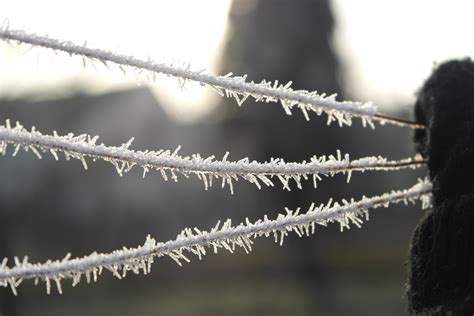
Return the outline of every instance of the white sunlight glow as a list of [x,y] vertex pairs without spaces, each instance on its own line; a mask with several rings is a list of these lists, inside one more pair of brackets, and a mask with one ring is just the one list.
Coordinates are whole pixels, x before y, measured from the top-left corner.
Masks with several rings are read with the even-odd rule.
[[[474,11],[474,1],[462,0],[443,1],[433,0],[412,1],[408,0],[390,1],[364,0],[331,0],[336,20],[336,26],[333,44],[343,67],[342,72],[349,99],[357,101],[372,101],[384,110],[397,105],[412,105],[416,91],[431,71],[434,63],[449,59],[469,56],[474,57],[474,43],[470,36],[474,27],[474,19],[470,17]],[[62,39],[66,39],[82,44],[87,39],[87,46],[101,48],[132,55],[145,59],[190,64],[193,70],[207,69],[214,73],[220,74],[216,68],[227,29],[227,18],[231,0],[205,0],[105,1],[16,0],[1,2],[0,23],[8,19],[10,27]],[[48,95],[75,87],[94,93],[99,93],[137,84],[132,74],[125,76],[118,70],[109,70],[99,65],[96,69],[89,65],[84,67],[80,58],[74,58],[42,49],[28,50],[27,46],[15,48],[0,42],[0,95]],[[183,121],[191,121],[208,113],[217,103],[219,96],[214,92],[194,84],[188,84],[182,92],[177,80],[158,76],[158,83],[148,84],[160,97],[160,102],[172,116]],[[266,78],[272,80],[281,78]]]
[[434,64],[453,58],[474,57],[474,42],[472,38],[474,27],[474,1],[454,0],[450,1],[424,0],[413,1],[409,0],[387,1],[366,0],[333,0],[332,4],[338,26],[335,33],[335,46],[344,68],[343,73],[345,84],[351,98],[367,101],[372,100],[380,107],[399,105],[413,105],[416,91],[430,74]]
[[[11,29],[19,29],[60,39],[66,39],[82,45],[87,39],[87,47],[106,49],[146,59],[184,64],[190,63],[193,70],[207,69],[213,72],[217,72],[216,66],[226,30],[227,16],[231,1],[194,0],[122,1],[100,1],[88,0],[74,1],[46,0],[42,1],[24,0],[2,2],[0,13],[0,24],[7,19]],[[109,70],[102,66],[83,65],[82,60],[43,49],[30,49],[26,46],[14,47],[0,42],[0,95],[25,95],[46,94],[76,86],[93,93],[103,92],[137,84],[132,74],[125,76],[118,70]],[[215,106],[218,96],[207,89],[188,83],[183,91],[176,79],[157,76],[157,83],[149,85],[160,97],[161,103],[173,117],[186,121],[202,116]]]

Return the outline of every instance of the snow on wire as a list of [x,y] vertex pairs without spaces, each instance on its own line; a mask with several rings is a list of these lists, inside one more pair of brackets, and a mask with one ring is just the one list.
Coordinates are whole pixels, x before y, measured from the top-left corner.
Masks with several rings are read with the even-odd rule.
[[246,81],[246,76],[234,76],[230,73],[224,76],[216,76],[203,71],[192,71],[189,65],[183,67],[164,63],[158,63],[151,60],[143,60],[138,58],[100,49],[86,47],[86,44],[78,45],[71,42],[25,32],[21,30],[10,30],[6,22],[0,29],[0,39],[8,42],[13,41],[63,52],[93,61],[97,61],[107,66],[111,63],[118,65],[123,71],[123,67],[134,69],[138,77],[143,77],[150,81],[154,81],[156,73],[178,78],[183,86],[186,81],[192,81],[215,88],[221,95],[235,98],[239,106],[251,95],[256,101],[271,102],[280,102],[288,116],[294,107],[298,107],[303,113],[308,121],[309,119],[308,112],[315,112],[318,116],[325,112],[328,116],[328,124],[337,120],[340,126],[351,125],[353,116],[361,118],[363,125],[374,127],[372,120],[377,119],[382,123],[390,123],[405,126],[406,124],[401,121],[391,121],[389,117],[380,118],[374,117],[378,108],[369,102],[336,101],[336,95],[328,96],[305,90],[294,90],[289,86],[293,83],[281,84],[277,81],[271,82],[264,80],[259,83]]
[[92,280],[96,281],[104,268],[112,272],[114,276],[120,279],[126,276],[127,272],[131,271],[137,274],[141,271],[145,274],[149,273],[155,257],[168,256],[180,265],[184,261],[189,262],[188,254],[195,254],[200,260],[207,252],[206,248],[210,248],[216,253],[220,247],[232,252],[238,247],[242,247],[248,254],[252,249],[253,239],[263,236],[267,237],[273,236],[276,242],[282,243],[289,232],[295,232],[298,236],[311,235],[315,233],[316,224],[325,226],[332,222],[338,222],[342,230],[352,224],[360,227],[364,217],[367,221],[369,208],[388,207],[390,203],[406,202],[413,202],[417,199],[421,199],[423,208],[429,207],[432,184],[425,178],[407,190],[396,191],[369,198],[363,197],[359,202],[352,199],[348,201],[344,200],[342,204],[330,202],[315,208],[314,202],[306,213],[300,214],[299,208],[294,211],[287,209],[285,214],[279,214],[277,218],[273,220],[268,219],[266,215],[252,224],[247,217],[244,223],[234,226],[229,218],[222,225],[219,221],[210,231],[186,228],[173,240],[163,243],[148,236],[143,246],[135,248],[125,248],[108,253],[93,253],[82,258],[70,259],[70,253],[64,259],[55,261],[49,260],[45,263],[29,263],[27,256],[22,260],[15,258],[14,267],[8,267],[6,257],[0,265],[0,286],[10,287],[14,294],[18,294],[16,289],[24,279],[35,279],[35,285],[40,281],[45,281],[48,295],[51,290],[51,282],[55,283],[59,292],[62,293],[61,281],[65,279],[72,279],[73,286],[77,285],[84,275],[88,283]]
[[286,162],[280,158],[275,158],[267,162],[262,163],[245,158],[238,161],[227,161],[228,151],[222,160],[216,160],[214,156],[204,158],[197,154],[190,156],[178,156],[179,147],[174,151],[167,150],[149,151],[134,151],[129,148],[134,138],[118,147],[97,144],[98,136],[92,137],[86,134],[75,136],[71,133],[61,137],[55,132],[51,135],[44,135],[33,127],[30,132],[17,122],[14,128],[8,119],[5,125],[0,125],[0,153],[6,155],[8,144],[12,144],[14,148],[13,155],[17,154],[20,149],[31,150],[38,158],[42,158],[41,153],[49,152],[58,160],[58,153],[62,152],[67,160],[73,158],[81,161],[86,170],[88,166],[85,157],[90,157],[94,161],[98,159],[110,162],[120,175],[129,171],[136,165],[143,169],[143,177],[150,169],[159,171],[165,180],[172,179],[177,182],[177,173],[188,177],[193,174],[203,181],[206,189],[213,184],[213,180],[220,178],[222,187],[227,184],[233,194],[233,182],[242,179],[254,184],[259,188],[263,185],[274,186],[272,178],[277,177],[283,185],[284,189],[290,190],[290,180],[293,180],[298,188],[302,188],[301,181],[312,177],[314,188],[322,176],[332,176],[338,173],[346,174],[349,182],[352,172],[357,171],[381,170],[385,171],[406,168],[417,168],[422,166],[426,163],[421,156],[400,160],[390,161],[382,157],[367,157],[351,161],[347,153],[343,158],[339,150],[336,156],[312,156],[309,162]]

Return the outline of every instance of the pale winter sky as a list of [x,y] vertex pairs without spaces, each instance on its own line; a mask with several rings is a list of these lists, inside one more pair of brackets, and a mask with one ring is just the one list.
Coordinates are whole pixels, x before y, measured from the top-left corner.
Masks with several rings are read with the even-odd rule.
[[[470,16],[474,10],[474,1],[398,0],[394,1],[359,0],[332,0],[337,23],[333,44],[344,66],[345,83],[351,98],[363,101],[373,101],[383,109],[389,110],[395,105],[412,103],[415,91],[429,74],[433,63],[456,57],[474,56],[474,44],[469,33],[474,29],[474,20]],[[7,18],[12,29],[22,29],[83,44],[86,38],[88,47],[97,47],[160,61],[191,63],[192,69],[207,69],[214,73],[218,72],[216,66],[227,29],[226,24],[230,0],[202,0],[122,1],[114,1],[114,8],[110,7],[111,2],[87,0],[76,2],[53,0],[17,0],[1,3],[0,24]],[[79,85],[91,92],[100,92],[136,83],[131,76],[126,80],[120,70],[111,71],[101,67],[82,66],[82,60],[39,49],[27,50],[26,46],[19,49],[0,43],[0,94],[18,95],[43,91],[59,91],[70,85]],[[193,85],[187,86],[183,92],[175,79],[160,78],[159,84],[151,86],[166,99],[164,104],[171,115],[186,121],[205,113],[215,105],[218,98],[216,92]],[[240,74],[238,68],[233,73]],[[280,78],[266,78],[272,80]]]

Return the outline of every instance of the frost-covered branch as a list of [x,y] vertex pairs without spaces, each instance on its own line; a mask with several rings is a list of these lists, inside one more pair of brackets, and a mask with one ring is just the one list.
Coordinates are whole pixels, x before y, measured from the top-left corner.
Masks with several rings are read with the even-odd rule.
[[178,156],[179,147],[173,152],[168,150],[150,151],[136,151],[129,149],[133,139],[118,147],[97,144],[98,137],[84,134],[77,136],[70,134],[61,137],[55,132],[51,135],[43,135],[33,127],[31,131],[26,130],[18,121],[15,127],[11,126],[8,119],[5,125],[0,125],[0,153],[6,155],[8,144],[12,144],[14,148],[13,155],[17,154],[20,149],[31,150],[38,158],[42,157],[41,153],[51,153],[57,161],[59,153],[63,153],[66,159],[74,158],[81,161],[85,169],[87,169],[86,157],[107,161],[114,165],[120,175],[131,170],[135,165],[141,167],[144,175],[150,170],[156,170],[160,172],[165,180],[172,179],[177,181],[177,174],[181,174],[188,178],[191,173],[197,175],[204,183],[206,189],[213,184],[213,179],[221,179],[223,188],[227,183],[232,191],[232,182],[241,179],[254,183],[259,189],[262,185],[275,186],[272,178],[277,177],[283,185],[284,189],[290,190],[290,180],[294,180],[300,189],[302,179],[312,178],[315,187],[321,176],[332,176],[338,173],[347,174],[349,182],[352,171],[358,171],[381,170],[385,171],[406,168],[417,168],[423,166],[426,162],[420,157],[411,158],[395,161],[391,161],[381,157],[368,157],[350,161],[348,153],[343,158],[339,151],[336,156],[312,157],[309,162],[286,162],[278,157],[268,162],[262,163],[245,158],[238,161],[227,161],[228,152],[221,160],[216,160],[214,156],[204,158],[197,154],[190,156]]
[[11,30],[5,25],[0,28],[0,39],[6,41],[14,41],[63,52],[105,64],[111,63],[136,70],[138,74],[145,75],[146,79],[153,81],[157,73],[178,78],[183,85],[186,81],[192,81],[215,88],[221,95],[235,98],[239,106],[251,95],[256,101],[273,102],[280,101],[286,113],[290,115],[293,108],[298,107],[309,120],[308,112],[314,112],[319,115],[324,112],[328,115],[328,122],[337,121],[341,125],[351,125],[353,116],[361,118],[364,126],[368,124],[373,127],[372,119],[387,123],[413,127],[409,123],[398,120],[392,120],[388,117],[377,115],[377,108],[369,102],[336,101],[336,95],[327,96],[313,92],[302,90],[294,90],[290,88],[291,82],[279,85],[278,81],[273,82],[265,81],[258,83],[246,81],[246,76],[234,76],[230,74],[223,76],[216,76],[203,71],[191,71],[189,65],[185,67],[155,62],[100,49],[89,48],[85,45],[78,45],[71,42],[56,39],[25,32],[21,30]]
[[397,191],[369,198],[364,197],[358,201],[343,201],[342,205],[330,202],[315,208],[313,203],[305,214],[299,214],[300,209],[293,211],[286,209],[286,214],[280,214],[275,220],[269,220],[266,216],[252,224],[247,218],[245,222],[233,227],[230,218],[221,225],[219,221],[210,231],[186,228],[175,239],[164,243],[158,242],[148,236],[144,245],[129,249],[125,248],[106,254],[95,253],[81,258],[70,259],[70,253],[64,259],[55,261],[49,260],[44,264],[39,263],[35,264],[29,263],[27,256],[22,260],[15,258],[14,267],[8,267],[6,258],[0,266],[0,285],[6,287],[10,286],[15,295],[17,286],[25,279],[34,279],[37,284],[40,280],[46,282],[47,292],[50,293],[51,282],[55,283],[61,294],[61,281],[65,279],[71,279],[74,287],[84,275],[87,281],[96,280],[104,268],[110,271],[118,278],[126,277],[127,271],[149,273],[155,257],[169,256],[181,266],[181,261],[189,262],[187,254],[194,254],[201,259],[207,252],[207,248],[211,248],[216,253],[220,247],[232,252],[238,247],[242,247],[247,253],[252,250],[253,239],[263,236],[267,237],[273,236],[276,242],[283,243],[284,238],[290,232],[294,232],[299,236],[315,234],[316,224],[325,226],[332,222],[338,222],[342,230],[352,224],[360,227],[364,217],[368,220],[368,210],[372,208],[387,207],[392,203],[405,202],[413,202],[417,199],[421,199],[424,208],[430,205],[430,192],[432,188],[429,180],[421,180],[415,185],[407,190]]

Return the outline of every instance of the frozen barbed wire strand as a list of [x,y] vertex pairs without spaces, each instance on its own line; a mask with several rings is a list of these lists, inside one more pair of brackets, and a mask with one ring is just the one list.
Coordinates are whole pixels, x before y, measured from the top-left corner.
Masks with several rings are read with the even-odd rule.
[[421,199],[423,208],[430,206],[430,193],[433,185],[425,178],[407,190],[395,191],[370,198],[364,197],[356,202],[353,198],[349,201],[343,200],[342,204],[330,202],[315,208],[314,202],[306,213],[300,214],[300,208],[294,211],[287,209],[285,214],[279,214],[275,220],[269,220],[267,216],[251,224],[248,218],[244,222],[234,227],[229,219],[222,224],[218,223],[209,231],[186,228],[173,240],[163,243],[157,242],[148,235],[143,246],[135,248],[125,248],[108,253],[93,253],[82,258],[71,259],[69,254],[61,260],[49,260],[45,263],[29,263],[27,256],[21,261],[15,258],[13,267],[8,267],[6,258],[0,265],[0,286],[9,287],[16,294],[18,285],[25,279],[35,279],[36,285],[41,279],[46,285],[49,294],[52,281],[56,285],[58,290],[62,294],[61,281],[65,279],[71,279],[74,287],[84,275],[88,283],[92,280],[96,281],[104,268],[110,271],[118,278],[124,278],[129,270],[137,274],[141,271],[145,274],[149,273],[155,257],[168,256],[180,265],[182,261],[189,262],[188,254],[195,254],[200,260],[207,252],[207,248],[211,248],[215,252],[222,248],[232,252],[238,247],[242,247],[248,254],[252,249],[253,239],[263,236],[267,237],[273,236],[276,242],[282,243],[289,232],[294,232],[300,236],[315,234],[315,224],[326,226],[330,222],[338,222],[342,230],[352,224],[360,228],[363,218],[368,219],[368,210],[380,207],[388,207],[391,203],[406,202],[413,202],[417,199]]
[[314,187],[322,176],[332,176],[338,173],[346,174],[349,182],[352,172],[357,171],[362,172],[372,170],[398,170],[404,168],[417,168],[423,166],[426,162],[421,156],[400,160],[390,161],[382,157],[367,157],[351,161],[348,154],[343,156],[339,151],[336,156],[314,156],[307,162],[286,162],[282,159],[276,158],[264,163],[251,161],[247,158],[236,161],[227,161],[228,152],[221,160],[216,160],[214,156],[203,158],[198,153],[188,157],[178,155],[179,146],[175,151],[166,150],[150,151],[136,151],[129,149],[133,139],[117,147],[97,144],[98,136],[92,137],[86,134],[75,136],[71,133],[61,137],[55,132],[51,135],[45,135],[33,128],[29,132],[18,121],[13,128],[8,119],[5,125],[0,125],[0,153],[5,155],[10,143],[14,148],[13,155],[17,154],[20,149],[31,150],[38,158],[42,159],[42,153],[50,153],[58,161],[58,153],[62,152],[66,159],[74,158],[80,160],[86,170],[88,166],[86,157],[107,161],[114,165],[117,171],[121,175],[131,170],[135,165],[143,168],[144,175],[151,170],[158,170],[166,181],[170,178],[177,182],[177,174],[181,174],[188,178],[191,173],[197,175],[204,183],[206,189],[213,184],[213,179],[221,178],[223,188],[227,184],[233,193],[233,182],[242,179],[254,183],[259,189],[262,185],[274,186],[274,177],[278,178],[283,185],[284,189],[290,190],[290,183],[292,179],[298,188],[302,188],[302,181],[312,177]]
[[[192,81],[215,88],[223,96],[234,97],[240,106],[251,95],[256,101],[271,102],[280,102],[287,114],[291,115],[292,109],[297,106],[303,113],[306,119],[309,119],[308,112],[314,112],[320,116],[324,111],[328,116],[328,124],[335,120],[341,125],[351,125],[353,116],[361,118],[364,126],[368,125],[374,127],[372,121],[377,112],[376,106],[369,102],[336,101],[336,95],[328,96],[304,90],[292,90],[290,81],[286,84],[281,84],[277,81],[273,82],[265,81],[258,83],[246,80],[246,76],[234,76],[230,73],[224,76],[216,76],[203,71],[192,71],[189,66],[178,66],[162,63],[157,63],[150,60],[142,60],[135,57],[116,53],[102,49],[88,48],[85,44],[79,45],[73,43],[44,36],[40,36],[33,33],[27,33],[22,30],[15,30],[9,29],[8,25],[0,26],[0,39],[8,42],[14,41],[63,52],[105,64],[112,63],[124,67],[130,67],[138,72],[141,77],[145,73],[147,80],[153,81],[157,73],[179,78],[182,85],[187,81]],[[384,116],[383,123],[392,123],[403,126],[402,122],[393,122],[388,118]]]

